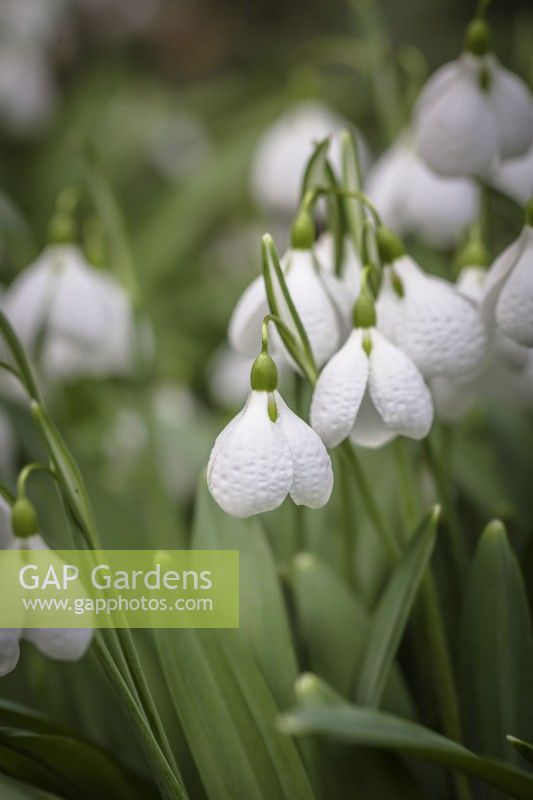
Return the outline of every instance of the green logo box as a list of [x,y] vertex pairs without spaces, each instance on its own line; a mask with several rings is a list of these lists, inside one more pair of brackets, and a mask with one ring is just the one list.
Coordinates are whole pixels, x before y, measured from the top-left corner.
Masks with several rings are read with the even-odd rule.
[[97,551],[75,550],[17,550],[0,551],[0,628],[204,628],[235,628],[239,626],[239,552],[235,550],[103,550]]

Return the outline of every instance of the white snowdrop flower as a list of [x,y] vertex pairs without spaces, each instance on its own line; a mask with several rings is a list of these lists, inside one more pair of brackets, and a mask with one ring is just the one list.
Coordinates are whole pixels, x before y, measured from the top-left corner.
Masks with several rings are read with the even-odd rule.
[[[341,163],[340,144],[336,135],[349,124],[345,120],[322,103],[317,101],[305,101],[292,106],[265,132],[258,144],[251,167],[250,183],[252,196],[259,205],[268,211],[286,216],[292,216],[299,203],[302,178],[306,164],[316,144],[332,134],[329,154],[334,167],[339,168]],[[362,138],[358,136],[360,159],[363,167],[368,158]]]
[[392,266],[386,267],[377,307],[379,326],[385,335],[409,356],[426,379],[442,375],[454,377],[471,374],[480,368],[486,353],[487,345],[486,329],[478,314],[475,305],[448,281],[425,273],[411,257],[401,254],[401,249],[389,256],[382,246],[383,262]]
[[504,161],[499,163],[495,169],[490,179],[492,185],[497,189],[511,198],[520,205],[525,205],[533,194],[533,142],[528,151],[522,156]]
[[0,45],[0,117],[2,126],[7,130],[18,135],[30,135],[40,130],[50,122],[55,110],[57,101],[56,90],[51,69],[46,55],[37,49],[23,48],[8,43]]
[[533,119],[530,92],[523,81],[500,64],[493,54],[488,52],[488,31],[483,21],[477,19],[467,33],[466,50],[458,59],[443,66],[431,77],[422,92],[415,114],[415,129],[417,149],[421,156],[435,172],[449,176],[489,176],[500,160],[520,156],[528,150],[533,137]]
[[[353,301],[344,283],[319,264],[311,249],[311,243],[299,248],[294,244],[282,257],[281,264],[288,290],[308,336],[317,366],[321,366],[334,353],[345,340],[348,332],[348,322]],[[269,312],[263,277],[260,276],[248,286],[238,302],[229,323],[229,341],[236,350],[245,355],[252,355],[259,350],[262,318]],[[292,319],[278,283],[274,277],[273,284],[281,319],[296,334]],[[275,333],[274,344],[276,352],[285,352],[279,337]]]
[[134,325],[130,305],[125,292],[113,277],[90,266],[77,245],[49,245],[38,258],[20,274],[2,297],[1,305],[25,346],[36,356],[45,377],[51,380],[81,376],[103,377],[128,373],[132,368],[134,333]]
[[224,511],[236,517],[245,517],[275,509],[282,503],[288,494],[297,505],[306,505],[312,508],[322,507],[329,499],[333,484],[333,476],[330,458],[319,436],[288,407],[277,390],[277,376],[275,364],[264,351],[256,360],[251,375],[252,390],[243,409],[224,429],[217,438],[210,456],[207,472],[208,487],[214,498]]
[[[24,627],[24,618],[21,611],[20,627],[9,629],[0,629],[0,676],[4,676],[13,670],[18,662],[20,654],[20,641],[23,639],[30,642],[45,655],[53,659],[64,661],[74,661],[80,659],[85,653],[91,642],[93,633],[92,629],[28,629]],[[20,550],[22,567],[23,559],[22,549],[47,550],[49,549],[40,535],[36,534],[24,540],[18,538],[13,535],[11,524],[11,509],[5,500],[0,496],[0,550]],[[0,558],[0,580],[1,576],[2,563]],[[60,563],[59,557],[53,557]],[[62,569],[62,562],[57,568]]]
[[377,449],[400,435],[420,440],[427,435],[432,424],[433,410],[430,393],[419,371],[407,355],[387,340],[376,327],[354,329],[344,345],[325,366],[316,383],[311,405],[311,424],[328,447],[335,447],[349,436],[356,445]]
[[485,285],[481,306],[481,312],[485,320],[496,325],[503,334],[524,347],[533,347],[533,199],[527,204],[526,223],[519,237],[503,251],[490,268]]
[[414,235],[422,241],[432,246],[446,248],[454,246],[467,226],[477,215],[479,208],[479,190],[473,181],[467,178],[445,178],[433,172],[415,152],[408,137],[404,135],[395,145],[385,152],[373,167],[369,174],[366,191],[378,209],[384,222],[401,235]]
[[[340,267],[339,279],[344,283],[350,303],[353,304],[359,294],[361,273],[361,263],[352,243],[351,237],[345,236],[342,247],[342,259]],[[317,240],[313,247],[313,251],[315,256],[323,270],[333,275],[335,272],[335,253],[334,236],[326,230]]]

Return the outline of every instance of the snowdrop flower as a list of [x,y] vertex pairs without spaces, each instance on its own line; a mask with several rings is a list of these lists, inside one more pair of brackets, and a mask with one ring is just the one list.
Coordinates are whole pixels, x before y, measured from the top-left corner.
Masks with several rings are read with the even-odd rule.
[[445,178],[430,170],[413,149],[407,137],[403,136],[398,143],[384,153],[371,170],[367,184],[367,193],[379,209],[383,221],[401,235],[414,235],[431,246],[446,248],[454,246],[469,223],[476,217],[479,207],[479,191],[474,182],[466,178]]
[[520,156],[529,149],[533,136],[533,120],[530,92],[522,80],[502,66],[489,50],[487,25],[481,20],[474,20],[467,33],[465,51],[458,59],[443,66],[431,77],[422,92],[415,114],[416,143],[419,154],[435,172],[447,176],[489,176],[500,160]]
[[[80,659],[85,653],[92,639],[93,632],[89,629],[25,629],[22,618],[20,628],[6,629],[0,629],[0,677],[5,675],[14,669],[18,662],[20,654],[20,641],[23,639],[32,643],[45,655],[53,659],[64,661],[74,661]],[[22,539],[14,536],[11,521],[11,509],[5,500],[0,497],[0,550],[21,550],[21,566],[23,549],[48,550],[47,546],[40,535],[35,534],[26,539]]]
[[[359,294],[360,287],[361,265],[360,259],[355,250],[350,236],[345,236],[343,243],[342,258],[339,277],[346,288],[347,298],[352,306]],[[323,270],[333,275],[335,274],[335,251],[334,236],[326,230],[317,240],[313,248],[314,255]]]
[[485,285],[483,298],[481,304],[481,312],[485,320],[494,323],[503,334],[524,347],[533,347],[533,197],[528,203],[526,215],[526,223],[520,235],[495,261],[489,271]]
[[[319,101],[305,101],[295,105],[285,112],[266,132],[260,140],[253,158],[250,180],[252,197],[260,206],[270,212],[286,216],[292,216],[299,203],[302,177],[304,173],[306,164],[316,144],[330,135],[338,133],[347,126],[347,122]],[[340,167],[340,145],[337,137],[333,136],[330,148],[330,158],[335,167]],[[367,159],[365,146],[359,136],[360,158],[363,165]]]
[[427,435],[432,424],[433,410],[430,393],[419,371],[407,355],[386,339],[376,327],[376,312],[367,295],[362,294],[355,305],[354,320],[357,325],[342,348],[330,359],[317,380],[311,403],[311,424],[328,447],[335,447],[349,436],[356,445],[377,449],[400,435],[420,440]]
[[322,507],[329,499],[333,484],[333,476],[330,458],[319,436],[288,407],[277,390],[277,371],[272,357],[264,350],[254,363],[251,373],[251,391],[243,409],[218,436],[210,456],[207,472],[209,490],[223,510],[236,517],[246,517],[278,508],[289,493],[295,504],[317,508]]
[[480,368],[486,352],[487,343],[486,330],[473,303],[446,280],[424,273],[412,258],[406,255],[402,243],[387,229],[378,229],[378,240],[383,263],[388,264],[377,304],[379,327],[385,335],[409,356],[426,379],[442,375],[454,377],[469,374]]
[[126,294],[114,278],[90,266],[77,246],[69,244],[49,245],[34,263],[24,270],[2,297],[1,305],[25,346],[37,356],[46,378],[57,379],[84,376],[102,377],[127,373],[132,368],[134,329],[131,309]]
[[50,122],[56,107],[57,97],[52,72],[47,57],[37,49],[21,48],[8,42],[0,45],[0,117],[3,127],[13,133],[21,135],[30,135],[44,127]]
[[533,142],[528,151],[522,156],[504,161],[498,164],[492,175],[490,180],[492,185],[497,189],[511,198],[521,206],[525,205],[533,194]]
[[[293,233],[292,245],[280,261],[290,295],[308,336],[316,363],[319,367],[335,352],[344,341],[348,332],[348,322],[352,301],[344,283],[319,265],[311,249],[314,237],[311,220],[310,228],[301,239],[298,233]],[[236,350],[245,355],[252,355],[259,350],[262,319],[269,311],[263,277],[260,276],[248,286],[238,302],[229,323],[229,341]],[[277,281],[272,280],[282,321],[295,333],[293,322]],[[274,342],[276,352],[284,352],[279,338],[275,333]],[[293,232],[298,228],[299,214],[293,227]]]

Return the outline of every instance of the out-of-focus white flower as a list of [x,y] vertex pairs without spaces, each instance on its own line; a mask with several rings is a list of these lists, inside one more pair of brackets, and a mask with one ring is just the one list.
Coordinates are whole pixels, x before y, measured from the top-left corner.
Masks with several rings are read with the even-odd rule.
[[36,356],[47,379],[58,379],[85,376],[101,377],[126,374],[132,369],[134,341],[134,325],[130,305],[125,292],[113,277],[91,267],[86,261],[80,249],[73,245],[51,245],[46,248],[36,261],[21,273],[2,297],[1,305],[25,346]]
[[[486,330],[473,303],[446,280],[424,273],[412,258],[405,255],[386,268],[383,283],[377,304],[378,324],[385,335],[410,357],[426,379],[442,375],[453,377],[472,374],[480,368],[486,353],[487,343]],[[395,278],[400,280],[403,288],[403,296],[399,295],[394,287]]]
[[318,378],[311,404],[311,424],[328,447],[335,447],[349,436],[358,445],[371,448],[379,448],[400,434],[419,440],[429,433],[433,416],[431,395],[419,371],[407,355],[391,343],[375,328],[356,328],[351,334],[344,346],[329,361]]
[[[336,351],[346,338],[351,310],[352,298],[345,284],[320,265],[310,249],[296,249],[290,248],[280,260],[288,290],[308,336],[317,365],[321,365]],[[263,277],[259,276],[245,290],[232,314],[229,326],[229,339],[232,346],[243,355],[252,355],[260,349],[262,319],[269,312]],[[281,319],[296,334],[293,322],[279,287],[274,279],[274,286]],[[276,352],[282,347],[279,337],[273,333]]]
[[[340,280],[345,284],[348,297],[351,303],[355,302],[360,290],[361,265],[359,257],[355,251],[350,237],[346,236],[343,243],[342,259],[339,276]],[[323,270],[334,275],[335,273],[335,249],[334,238],[331,233],[326,231],[318,239],[313,248],[315,256]]]
[[67,4],[65,0],[2,0],[0,7],[0,38],[6,41],[16,42],[21,47],[26,45],[30,48],[50,46],[53,42],[66,10]]
[[485,284],[481,307],[482,316],[490,324],[495,324],[503,334],[524,347],[533,347],[533,199],[528,203],[527,222],[519,237],[501,253],[489,270]]
[[37,49],[21,48],[9,43],[0,43],[0,119],[3,127],[14,134],[28,135],[37,132],[50,122],[56,107],[56,91],[51,69],[46,55]]
[[447,248],[455,245],[466,227],[477,215],[479,207],[479,191],[474,182],[466,178],[445,178],[432,171],[417,155],[405,135],[379,159],[370,172],[367,183],[367,193],[374,202],[384,222],[401,235],[413,235],[432,246]]
[[15,436],[9,419],[7,415],[4,411],[0,411],[0,476],[5,479],[6,476],[10,476],[14,470],[14,466],[16,445]]
[[[343,118],[318,101],[305,101],[291,107],[265,132],[258,145],[252,162],[250,179],[252,196],[259,205],[270,212],[291,216],[295,213],[300,197],[301,184],[306,164],[316,144],[332,134],[332,138],[329,153],[332,163],[336,168],[340,168],[340,147],[338,139],[335,135],[348,125]],[[361,137],[358,136],[359,154],[363,167],[367,160],[366,149]]]
[[489,176],[501,160],[520,156],[528,150],[533,136],[533,119],[530,92],[522,80],[502,66],[492,53],[480,56],[465,51],[460,58],[441,67],[430,79],[423,90],[415,113],[415,133],[418,152],[434,171],[445,176]]
[[252,390],[243,409],[224,429],[217,438],[209,460],[207,475],[209,490],[223,510],[236,517],[246,517],[278,508],[289,493],[295,504],[317,508],[322,507],[329,499],[333,484],[333,474],[329,456],[319,436],[288,408],[277,390],[270,391]]
[[[6,629],[0,629],[0,676],[4,676],[15,668],[18,662],[20,654],[20,640],[24,639],[31,642],[45,655],[56,660],[67,661],[74,661],[80,659],[85,653],[92,639],[93,631],[89,629],[25,629],[22,614],[20,628]],[[14,536],[11,527],[11,510],[6,501],[0,497],[0,550],[21,550],[21,567],[23,563],[22,548],[40,550],[49,550],[41,536],[37,534],[23,541]],[[63,563],[59,557],[55,557],[58,563],[57,569],[61,571]]]
[[491,182],[494,187],[511,198],[520,205],[525,205],[533,194],[533,142],[528,151],[522,156],[504,161],[498,164],[491,177]]
[[149,142],[150,158],[159,172],[166,177],[171,179],[182,178],[192,173],[201,161],[206,158],[211,148],[211,142],[207,131],[201,120],[183,111],[178,111],[163,119],[157,124]]

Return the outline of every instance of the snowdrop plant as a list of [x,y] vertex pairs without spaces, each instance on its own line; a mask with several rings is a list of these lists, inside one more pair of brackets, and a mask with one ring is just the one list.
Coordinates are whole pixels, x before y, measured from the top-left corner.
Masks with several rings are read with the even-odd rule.
[[263,344],[261,353],[254,362],[250,375],[251,391],[243,409],[218,436],[210,456],[207,472],[209,490],[219,505],[228,513],[237,517],[246,517],[277,508],[289,494],[296,504],[318,509],[328,501],[333,487],[333,476],[330,458],[319,436],[288,407],[277,390],[278,378],[276,364],[268,352],[267,335],[268,315],[263,322]]
[[533,139],[533,118],[530,93],[523,81],[501,65],[490,49],[490,37],[488,25],[481,16],[474,20],[467,31],[464,51],[460,58],[441,67],[430,79],[422,91],[415,113],[415,139],[418,152],[432,170],[444,176],[475,176],[487,178],[502,160],[519,157],[527,152]]
[[376,311],[369,291],[365,285],[354,307],[354,329],[343,347],[334,355],[321,372],[314,390],[311,406],[311,423],[328,447],[336,447],[349,436],[356,445],[372,448],[380,447],[401,434],[416,439],[424,438],[430,430],[433,414],[431,396],[420,373],[409,357],[385,338],[376,326]]
[[[28,629],[24,627],[24,617],[21,611],[20,624],[19,628],[0,629],[0,678],[16,668],[20,655],[20,643],[22,639],[31,643],[42,653],[52,659],[66,661],[76,661],[83,657],[92,640],[93,633],[92,629]],[[24,563],[23,555],[25,550],[38,550],[49,549],[37,530],[37,523],[33,506],[23,497],[19,497],[11,508],[4,498],[0,496],[0,550],[20,551],[20,566]],[[61,560],[57,556],[58,570],[62,567]],[[3,563],[0,557],[0,578]]]

